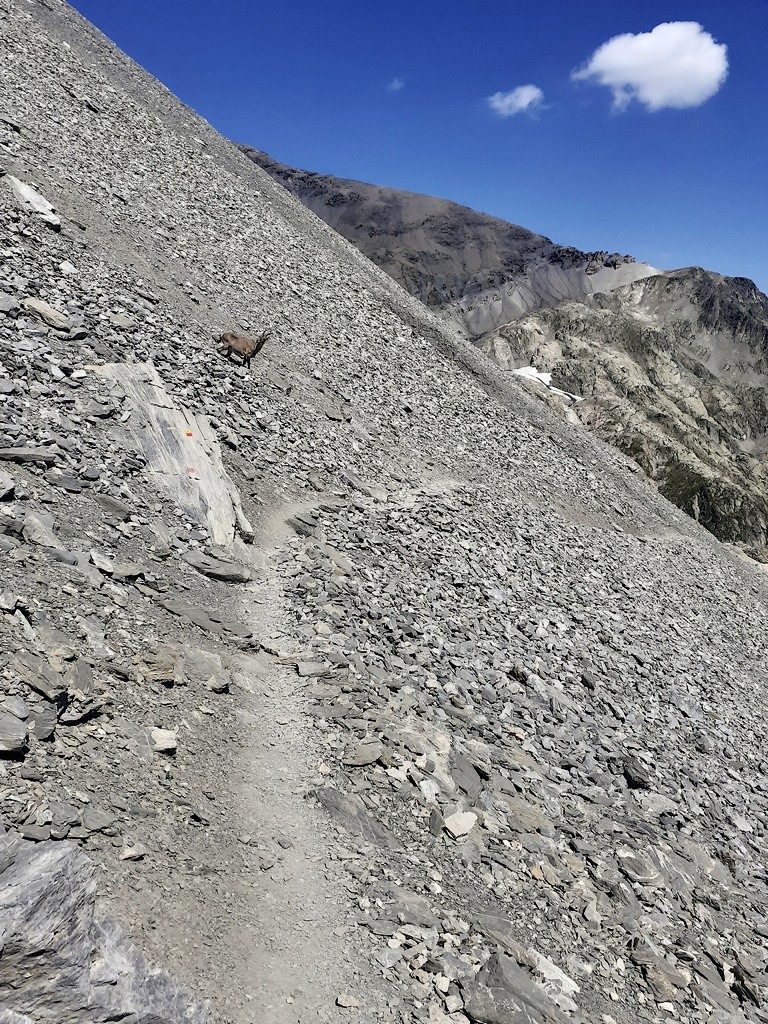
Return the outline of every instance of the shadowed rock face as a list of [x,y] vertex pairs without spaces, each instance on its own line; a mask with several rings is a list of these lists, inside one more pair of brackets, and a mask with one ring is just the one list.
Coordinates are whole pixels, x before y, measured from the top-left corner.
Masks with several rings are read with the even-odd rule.
[[524,228],[443,199],[291,168],[250,147],[240,146],[243,152],[413,295],[469,336],[477,336],[531,311],[567,299],[576,299],[597,291],[607,291],[655,272],[652,268],[629,257],[604,252],[588,253],[558,244]]
[[727,278],[695,267],[647,278],[613,292],[530,314],[487,336],[478,343],[481,349],[507,370],[530,364],[552,373],[552,385],[586,398],[570,406],[569,413],[637,461],[667,497],[724,541],[746,544],[761,558],[768,540],[768,472],[764,463],[768,444],[768,300],[750,280]]

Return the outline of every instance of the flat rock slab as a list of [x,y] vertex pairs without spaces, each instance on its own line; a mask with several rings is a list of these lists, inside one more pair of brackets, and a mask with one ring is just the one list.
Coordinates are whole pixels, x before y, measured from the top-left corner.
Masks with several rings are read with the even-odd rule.
[[228,693],[232,680],[231,673],[225,668],[219,655],[200,648],[193,648],[185,647],[183,663],[185,675],[189,680],[204,686],[213,693]]
[[387,891],[394,899],[394,903],[386,906],[385,913],[388,918],[399,924],[406,924],[426,928],[438,927],[440,918],[432,911],[428,898],[405,887],[391,884]]
[[53,465],[57,462],[58,458],[57,454],[47,449],[42,448],[22,447],[8,447],[6,448],[0,448],[0,460],[21,463],[38,463],[48,466]]
[[205,576],[225,582],[240,583],[247,583],[252,577],[251,570],[239,563],[220,559],[213,556],[209,556],[197,551],[187,551],[182,556],[183,560],[196,569]]
[[99,570],[107,575],[111,575],[114,569],[114,565],[111,559],[95,550],[91,550],[89,553],[90,562]]
[[147,849],[143,844],[139,843],[132,846],[124,847],[119,854],[119,859],[123,861],[135,861],[142,860],[147,854]]
[[451,772],[454,783],[467,795],[468,801],[473,802],[477,800],[482,790],[482,779],[467,757],[456,750],[453,755],[454,765]]
[[30,185],[9,174],[6,179],[17,202],[23,209],[36,215],[50,227],[58,232],[61,228],[61,220],[51,203]]
[[171,755],[176,753],[178,743],[176,731],[157,728],[150,729],[150,736],[154,751],[158,753],[162,753]]
[[33,710],[30,716],[29,725],[36,738],[43,741],[51,739],[54,735],[57,723],[57,715],[55,705],[49,705],[45,707]]
[[646,857],[635,851],[625,848],[619,848],[617,852],[617,862],[619,869],[631,882],[650,887],[664,886],[665,882],[665,877],[656,864]]
[[510,957],[504,954],[494,954],[477,976],[463,984],[465,1004],[464,1013],[476,1024],[557,1024],[577,1018],[565,1016],[528,971],[523,969]]
[[577,1006],[573,998],[580,992],[580,986],[556,964],[535,949],[525,946],[518,938],[519,931],[508,918],[501,915],[480,915],[475,920],[475,928],[497,943],[503,951],[509,954],[520,967],[529,969],[548,997],[562,1009],[576,1012]]
[[29,708],[25,701],[20,696],[12,696],[5,699],[0,705],[0,711],[8,713],[20,720],[25,720],[29,715]]
[[72,325],[70,319],[64,314],[43,300],[33,297],[23,299],[22,305],[29,311],[33,313],[54,329],[62,331],[69,331]]
[[66,706],[68,699],[68,687],[62,676],[40,657],[30,653],[23,652],[16,655],[10,663],[10,667],[30,688],[53,704],[62,707]]
[[138,325],[137,321],[132,317],[124,313],[118,312],[110,315],[110,320],[113,326],[118,329],[128,331],[133,331],[137,329]]
[[351,470],[342,470],[341,475],[351,486],[372,498],[376,501],[383,503],[388,500],[389,494],[386,488],[379,484],[371,483],[362,479],[355,473]]
[[356,767],[366,766],[372,764],[380,758],[384,750],[382,743],[374,740],[359,743],[347,751],[342,759],[342,763],[347,766]]
[[45,516],[40,516],[30,513],[25,517],[22,529],[23,538],[28,543],[50,548],[61,548],[60,542],[52,530],[53,517]]
[[159,602],[164,608],[173,614],[186,619],[204,630],[217,633],[228,633],[245,638],[252,636],[252,629],[226,618],[220,618],[215,611],[188,604],[181,599],[169,598]]
[[83,827],[92,832],[98,832],[112,827],[116,821],[116,815],[112,812],[103,811],[97,808],[92,807],[88,807],[83,811],[82,820]]
[[113,564],[112,579],[118,582],[129,582],[138,579],[146,574],[147,568],[143,564],[135,562],[117,562]]
[[125,501],[108,494],[100,493],[97,492],[92,495],[95,502],[101,506],[106,511],[109,516],[122,521],[129,519],[135,509]]
[[529,967],[533,966],[526,948],[517,938],[517,932],[509,918],[499,915],[479,915],[475,920],[475,928],[496,942],[506,952],[512,955],[519,964],[525,964]]
[[0,710],[0,757],[18,757],[23,755],[27,747],[27,729],[24,723],[8,711]]
[[215,433],[208,419],[176,404],[152,363],[109,363],[95,369],[98,374],[116,381],[127,399],[127,405],[132,411],[126,427],[147,462],[147,471],[158,487],[182,508],[190,520],[206,526],[212,543],[224,547],[232,546],[237,530],[247,540],[253,539],[253,530],[242,510],[239,493],[224,467]]
[[474,827],[477,822],[477,816],[472,812],[458,812],[445,819],[444,826],[446,830],[452,837],[456,839],[468,834]]
[[344,794],[332,787],[321,787],[315,794],[319,802],[335,821],[352,834],[359,835],[367,841],[386,848],[391,848],[397,845],[392,837],[367,811],[360,797],[350,794]]
[[320,676],[327,674],[328,668],[326,664],[321,662],[298,661],[296,665],[297,674],[301,677],[305,678],[309,677]]

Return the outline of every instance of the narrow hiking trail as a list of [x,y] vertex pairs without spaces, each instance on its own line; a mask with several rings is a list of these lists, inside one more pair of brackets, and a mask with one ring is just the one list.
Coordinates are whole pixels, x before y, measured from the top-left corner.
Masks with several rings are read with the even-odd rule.
[[[257,879],[251,891],[251,935],[235,974],[241,998],[233,998],[233,1020],[268,1019],[280,1024],[338,1020],[338,997],[351,996],[350,1003],[367,1004],[368,1020],[375,1006],[369,970],[354,954],[347,938],[354,927],[345,921],[343,862],[349,856],[307,798],[319,781],[318,744],[307,709],[306,684],[296,671],[303,652],[297,648],[284,613],[281,584],[276,565],[283,546],[270,544],[270,531],[263,531],[250,551],[258,581],[245,588],[239,603],[240,615],[256,629],[268,651],[236,654],[232,660],[235,681],[244,693],[244,705],[237,713],[252,739],[235,757],[235,778],[240,783],[233,795],[243,833],[240,839],[255,851]],[[242,931],[238,925],[229,935],[232,950],[242,949]],[[259,853],[259,839],[270,837],[273,852]],[[358,1016],[354,1005],[344,1009],[345,1020],[356,1020]]]
[[[225,809],[226,829],[208,828],[197,849],[189,850],[197,877],[205,880],[206,898],[193,886],[175,904],[172,929],[183,942],[183,960],[177,969],[198,978],[219,1012],[233,1024],[323,1022],[356,1019],[358,1002],[369,1020],[378,1005],[369,970],[352,951],[346,937],[354,925],[345,920],[345,864],[352,856],[337,840],[309,795],[323,780],[319,735],[308,713],[307,679],[301,676],[301,662],[307,658],[285,610],[280,569],[301,539],[287,523],[292,516],[308,513],[318,502],[284,502],[265,494],[248,513],[259,521],[253,528],[208,419],[188,409],[173,396],[152,364],[110,363],[98,369],[126,399],[125,437],[141,451],[154,486],[192,519],[206,526],[217,556],[199,563],[210,577],[202,590],[184,590],[176,604],[195,625],[227,624],[218,653],[234,684],[229,735],[221,734],[216,761],[190,766],[190,791]],[[197,712],[215,721],[212,708],[203,704]],[[253,634],[250,642],[236,640],[243,627]],[[217,886],[219,899],[210,899],[211,885]]]

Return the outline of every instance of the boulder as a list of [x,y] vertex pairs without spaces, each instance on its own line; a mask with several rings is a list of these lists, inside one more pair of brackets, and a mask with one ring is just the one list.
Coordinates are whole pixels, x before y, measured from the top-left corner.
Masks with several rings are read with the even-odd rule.
[[152,968],[112,920],[95,917],[96,873],[90,861],[73,844],[45,841],[34,844],[0,834],[0,932],[4,942],[0,959],[0,1020],[19,1022],[31,1011],[35,1021],[66,1021],[70,1024],[91,1024],[126,1019],[166,1024],[205,1024],[212,1019],[207,1005],[182,988],[170,974]]
[[0,757],[16,757],[23,756],[27,748],[27,729],[24,723],[13,714],[8,711],[0,710]]

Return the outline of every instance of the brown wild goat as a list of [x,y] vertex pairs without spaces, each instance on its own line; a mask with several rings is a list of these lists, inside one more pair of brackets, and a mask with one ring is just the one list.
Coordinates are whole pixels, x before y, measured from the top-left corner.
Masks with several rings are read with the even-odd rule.
[[257,338],[253,339],[230,332],[224,332],[217,341],[223,346],[222,353],[229,359],[233,351],[241,356],[242,365],[248,368],[252,357],[260,352],[272,332],[264,331]]

